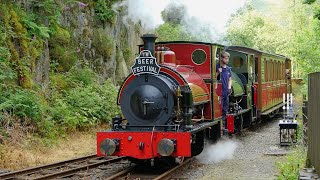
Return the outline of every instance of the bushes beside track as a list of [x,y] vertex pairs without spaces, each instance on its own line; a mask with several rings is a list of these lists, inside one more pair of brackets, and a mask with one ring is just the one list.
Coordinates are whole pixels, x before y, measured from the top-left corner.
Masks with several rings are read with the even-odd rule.
[[299,175],[299,171],[305,166],[306,158],[307,151],[305,147],[300,146],[292,150],[294,152],[285,157],[285,159],[281,162],[279,162],[276,164],[280,172],[280,173],[277,179],[280,180],[293,180],[298,179]]
[[18,86],[6,86],[2,83],[0,87],[1,92],[0,97],[0,142],[11,136],[12,131],[18,124],[22,127],[30,127],[30,133],[43,138],[55,139],[58,135],[60,136],[75,130],[81,130],[98,125],[98,124],[108,122],[114,116],[120,113],[120,109],[116,105],[117,90],[110,80],[100,83],[97,75],[90,69],[85,67],[80,69],[72,69],[68,72],[64,74],[56,73],[50,75],[50,85],[48,89],[43,90],[38,87],[31,89],[24,89]]

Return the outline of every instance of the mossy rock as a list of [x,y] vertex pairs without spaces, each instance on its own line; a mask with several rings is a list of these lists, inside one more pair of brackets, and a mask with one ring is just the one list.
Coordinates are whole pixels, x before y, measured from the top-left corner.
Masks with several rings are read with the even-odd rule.
[[71,36],[68,30],[62,28],[62,27],[57,26],[54,28],[54,32],[52,36],[49,41],[50,41],[50,45],[54,45],[53,46],[56,44],[65,45],[70,43],[71,37]]
[[58,66],[57,68],[58,72],[66,72],[70,70],[75,63],[79,58],[77,52],[74,51],[73,52],[71,47],[66,47],[57,44],[53,47],[52,47],[50,52],[51,58],[52,59],[57,61],[58,62]]
[[26,89],[30,89],[32,88],[34,84],[32,79],[30,75],[26,73],[25,73],[21,79],[20,80],[20,86]]
[[30,44],[29,49],[30,56],[34,59],[34,60],[40,57],[40,56],[43,52],[44,48],[44,42],[39,38],[33,40],[28,44]]
[[96,49],[97,53],[108,59],[109,58],[110,58],[113,52],[114,47],[114,43],[115,43],[113,39],[106,33],[101,29],[96,29],[98,30],[95,30],[93,39],[92,44],[92,46]]
[[128,47],[127,47],[122,50],[123,54],[123,59],[124,57],[125,62],[131,62],[132,60],[132,56],[133,54],[130,48]]

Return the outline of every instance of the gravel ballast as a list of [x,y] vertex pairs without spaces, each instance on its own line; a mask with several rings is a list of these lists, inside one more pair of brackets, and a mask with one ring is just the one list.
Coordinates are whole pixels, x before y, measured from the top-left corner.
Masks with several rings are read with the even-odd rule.
[[287,151],[283,150],[279,145],[279,131],[278,120],[273,120],[273,121],[260,125],[257,127],[246,130],[240,135],[235,135],[232,139],[225,137],[220,140],[215,144],[211,145],[207,143],[206,148],[196,159],[193,163],[181,170],[177,176],[178,177],[190,179],[276,179],[279,173],[275,165],[275,164],[283,159]]

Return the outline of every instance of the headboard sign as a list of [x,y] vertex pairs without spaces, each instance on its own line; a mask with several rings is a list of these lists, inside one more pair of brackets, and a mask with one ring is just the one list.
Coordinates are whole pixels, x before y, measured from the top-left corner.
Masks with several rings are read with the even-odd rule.
[[136,75],[147,74],[151,74],[158,75],[160,70],[160,66],[157,63],[156,58],[152,56],[151,52],[148,50],[145,50],[141,51],[139,56],[135,59],[135,63],[131,68],[133,74]]

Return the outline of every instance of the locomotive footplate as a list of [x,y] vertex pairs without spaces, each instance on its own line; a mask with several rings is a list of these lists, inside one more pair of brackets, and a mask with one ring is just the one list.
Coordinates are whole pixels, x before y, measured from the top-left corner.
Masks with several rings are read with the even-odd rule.
[[205,129],[209,127],[211,127],[219,123],[220,123],[221,119],[217,119],[219,120],[210,121],[197,124],[194,124],[192,130],[190,130],[191,133],[195,133]]

